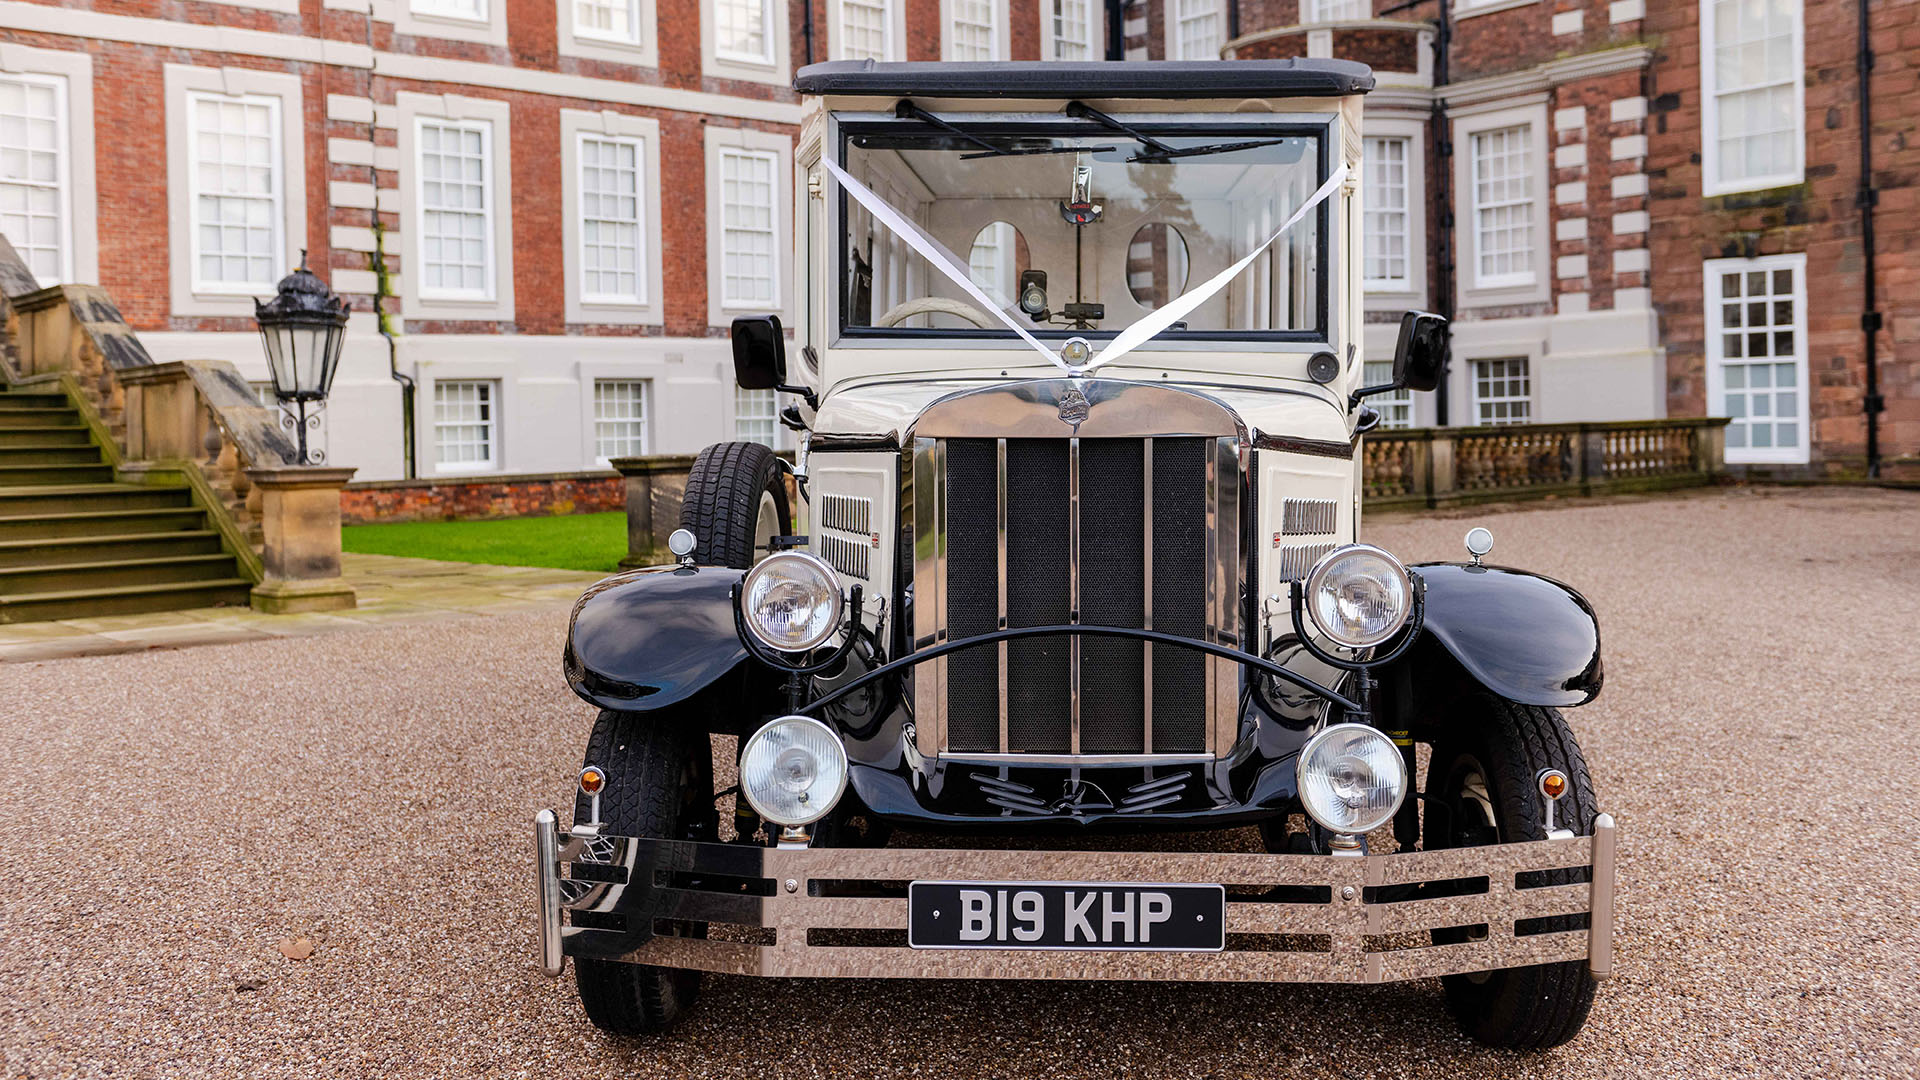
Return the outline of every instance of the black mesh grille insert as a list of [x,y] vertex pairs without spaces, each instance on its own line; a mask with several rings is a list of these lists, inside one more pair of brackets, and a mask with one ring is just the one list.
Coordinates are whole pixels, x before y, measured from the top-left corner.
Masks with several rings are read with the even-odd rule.
[[[1008,440],[1007,449],[1008,585],[1008,625],[1014,627],[1069,623],[1071,597],[1069,442],[1057,440]],[[1070,752],[1070,637],[1061,636],[1015,640],[1008,643],[1009,694],[1008,747],[1014,752],[1063,753]]]
[[[998,623],[997,453],[994,439],[954,439],[947,442],[946,533],[947,574],[946,611],[949,636],[952,640],[993,631]],[[947,657],[948,745],[954,751],[989,752],[998,750],[998,649],[991,645],[956,651]]]
[[[1087,439],[1080,444],[1080,539],[1081,621],[1087,625],[1144,626],[1144,448],[1139,440]],[[1113,638],[1081,638],[1081,752],[1092,754],[1141,753],[1144,749],[1144,643]]]
[[[1194,638],[1204,638],[1206,593],[1206,482],[1205,461],[1208,439],[1156,438],[1153,443],[1153,629]],[[1159,645],[1153,651],[1153,753],[1191,753],[1205,750],[1205,655],[1195,650]]]

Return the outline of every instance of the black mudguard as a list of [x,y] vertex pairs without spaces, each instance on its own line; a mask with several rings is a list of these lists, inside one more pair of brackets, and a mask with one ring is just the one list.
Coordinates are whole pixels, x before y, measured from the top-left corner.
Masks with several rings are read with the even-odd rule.
[[1473,679],[1500,696],[1525,705],[1569,707],[1585,704],[1599,694],[1603,679],[1598,622],[1591,604],[1574,589],[1548,578],[1508,568],[1433,562],[1412,567],[1426,582],[1424,634],[1430,635]]
[[574,606],[564,656],[565,673],[573,692],[591,704],[618,711],[647,712],[680,703],[735,671],[748,655],[736,632],[730,591],[746,572],[732,568],[663,566],[630,571],[596,582]]

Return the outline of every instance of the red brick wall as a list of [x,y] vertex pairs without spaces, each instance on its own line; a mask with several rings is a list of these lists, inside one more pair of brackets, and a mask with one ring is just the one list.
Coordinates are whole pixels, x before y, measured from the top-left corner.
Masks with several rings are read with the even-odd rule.
[[625,508],[624,479],[617,473],[609,472],[476,479],[393,481],[349,485],[340,495],[343,524],[370,524],[409,521],[473,520],[619,511]]
[[[1864,464],[1864,260],[1855,195],[1860,180],[1855,18],[1853,3],[1808,0],[1805,47],[1806,182],[1792,187],[1711,198],[1702,197],[1699,27],[1697,5],[1649,4],[1648,30],[1659,46],[1649,88],[1652,249],[1668,364],[1668,407],[1673,414],[1701,413],[1706,405],[1702,262],[1709,259],[1805,251],[1809,301],[1807,332],[1813,472],[1856,473]],[[1920,141],[1916,141],[1916,117],[1920,117],[1920,6],[1873,4],[1872,29],[1878,61],[1873,75],[1875,186],[1879,188],[1878,235],[1879,304],[1887,323],[1877,342],[1888,412],[1882,415],[1881,452],[1910,472],[1920,472],[1920,227]]]

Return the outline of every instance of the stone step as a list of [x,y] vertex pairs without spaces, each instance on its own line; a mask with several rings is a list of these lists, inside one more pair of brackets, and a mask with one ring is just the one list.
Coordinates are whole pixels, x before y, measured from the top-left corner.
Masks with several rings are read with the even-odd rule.
[[177,556],[0,568],[0,597],[81,590],[115,590],[150,584],[227,579],[235,575],[233,557],[223,552]]
[[0,489],[0,520],[16,517],[33,517],[74,512],[188,507],[192,505],[190,489],[149,487],[132,484],[100,483],[79,485],[32,485]]
[[121,588],[83,589],[22,595],[0,595],[0,624],[4,624],[223,606],[245,607],[250,601],[251,584],[240,577],[210,580],[161,583]]
[[68,409],[72,406],[64,393],[51,393],[7,391],[0,393],[0,412],[21,409]]
[[76,463],[57,463],[17,464],[0,455],[0,488],[52,485],[70,485],[88,483],[110,483],[114,477],[113,467],[97,461]]
[[65,426],[0,427],[0,448],[43,445],[92,446],[90,430],[83,425],[74,424]]
[[189,505],[177,507],[90,510],[71,512],[56,512],[8,518],[0,517],[0,542],[4,542],[135,534],[151,535],[203,529],[206,524],[205,512],[197,507]]
[[220,535],[211,529],[179,529],[166,532],[111,533],[94,535],[0,539],[0,568],[103,562],[136,559],[218,554],[223,551]]
[[69,425],[79,422],[79,413],[71,407],[54,408],[15,408],[0,410],[0,428],[39,427],[54,425]]
[[12,444],[0,443],[0,467],[10,467],[48,465],[101,465],[101,457],[98,449],[90,445],[52,444]]

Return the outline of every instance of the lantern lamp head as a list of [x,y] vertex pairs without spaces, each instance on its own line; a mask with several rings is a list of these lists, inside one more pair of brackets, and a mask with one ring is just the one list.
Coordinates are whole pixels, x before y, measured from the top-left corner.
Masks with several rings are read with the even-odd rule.
[[256,300],[256,313],[276,397],[282,401],[323,401],[330,391],[340,358],[348,314],[347,304],[307,267],[304,250],[300,266],[278,283],[276,297],[264,304]]

